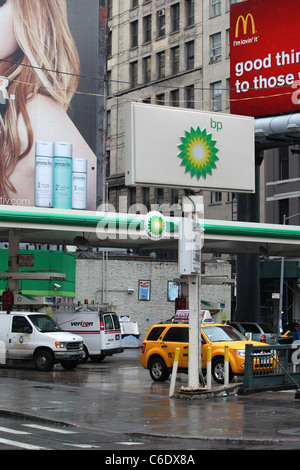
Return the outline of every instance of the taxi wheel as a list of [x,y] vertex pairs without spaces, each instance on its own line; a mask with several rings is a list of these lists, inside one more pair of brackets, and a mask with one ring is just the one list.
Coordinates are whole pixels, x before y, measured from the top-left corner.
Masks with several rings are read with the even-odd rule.
[[152,359],[150,363],[149,368],[150,375],[153,380],[157,382],[164,381],[169,377],[169,373],[164,361],[161,358],[157,357],[153,359]]
[[[223,357],[219,357],[214,360],[212,366],[212,375],[215,382],[219,384],[223,384],[224,382],[225,374],[224,359]],[[229,381],[230,383],[233,379],[233,374],[231,369],[229,365]]]

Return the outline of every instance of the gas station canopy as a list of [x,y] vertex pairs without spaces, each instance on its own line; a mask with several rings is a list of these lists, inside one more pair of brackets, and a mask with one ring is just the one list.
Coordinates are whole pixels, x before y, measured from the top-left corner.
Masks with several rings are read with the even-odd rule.
[[[92,247],[158,250],[162,249],[177,250],[179,231],[179,217],[163,216],[165,228],[161,236],[156,239],[150,237],[147,231],[146,215],[108,212],[65,210],[55,209],[21,208],[14,206],[2,206],[0,210],[0,242],[7,242],[11,234],[18,235],[20,243],[75,245],[76,236],[86,241],[86,246]],[[204,230],[204,245],[201,251],[209,253],[238,254],[251,254],[260,255],[265,258],[283,256],[290,258],[298,258],[300,249],[300,227],[294,226],[239,222],[207,219],[201,225]]]

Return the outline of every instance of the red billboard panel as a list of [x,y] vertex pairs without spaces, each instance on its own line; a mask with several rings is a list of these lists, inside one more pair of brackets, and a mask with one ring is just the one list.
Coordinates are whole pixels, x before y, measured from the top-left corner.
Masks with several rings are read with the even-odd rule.
[[291,0],[283,2],[282,0],[250,0],[231,5],[230,16],[230,59],[231,63],[230,84],[231,113],[257,117],[289,112],[296,112],[300,110],[300,31],[299,24],[300,0]]

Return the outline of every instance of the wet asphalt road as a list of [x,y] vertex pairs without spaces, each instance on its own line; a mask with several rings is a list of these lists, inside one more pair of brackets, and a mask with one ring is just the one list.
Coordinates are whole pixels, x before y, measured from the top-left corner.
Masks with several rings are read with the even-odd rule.
[[[199,450],[300,449],[300,400],[295,399],[295,391],[277,392],[265,392],[248,396],[235,395],[207,399],[187,400],[169,397],[170,382],[154,383],[150,378],[149,373],[140,366],[138,350],[127,350],[122,354],[108,358],[98,364],[89,362],[72,371],[66,371],[58,365],[50,372],[42,373],[29,366],[0,368],[0,449],[14,448],[8,441],[21,438],[47,449],[85,449],[110,451],[173,450],[178,452]],[[176,382],[176,392],[187,385],[187,375],[179,375]],[[5,429],[13,429],[22,433],[15,435]],[[58,429],[68,429],[69,433],[61,433]],[[24,423],[31,425],[24,428]]]

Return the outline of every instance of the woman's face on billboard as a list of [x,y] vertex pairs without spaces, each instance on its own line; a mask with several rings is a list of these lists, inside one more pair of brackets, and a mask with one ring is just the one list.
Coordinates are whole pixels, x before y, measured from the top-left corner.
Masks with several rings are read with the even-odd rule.
[[18,44],[15,36],[13,22],[13,15],[12,0],[0,0],[0,59],[4,59],[8,57],[14,53],[18,48]]

